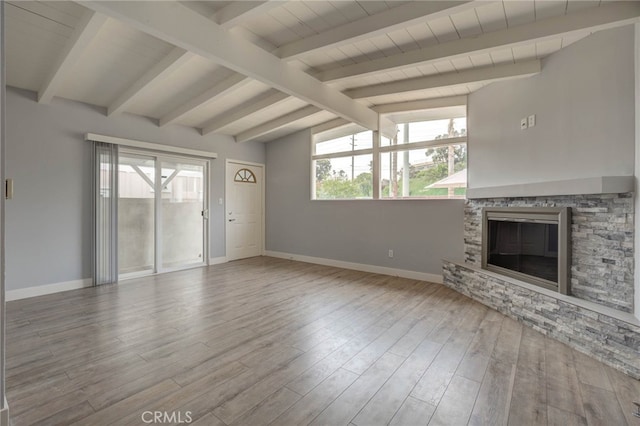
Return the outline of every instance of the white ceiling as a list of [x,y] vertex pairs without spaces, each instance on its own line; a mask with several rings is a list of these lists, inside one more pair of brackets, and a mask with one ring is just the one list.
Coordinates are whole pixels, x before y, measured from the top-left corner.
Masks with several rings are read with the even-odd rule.
[[[200,129],[204,135],[212,132],[233,135],[238,140],[268,141],[300,129],[315,126],[341,117],[352,123],[373,125],[377,110],[404,111],[406,102],[465,95],[495,81],[510,78],[525,78],[540,71],[540,60],[593,32],[638,21],[640,2],[548,0],[410,2],[400,1],[206,1],[171,4],[164,2],[129,2],[123,7],[106,2],[8,1],[5,6],[7,85],[38,92],[41,103],[55,96],[100,106],[113,115],[124,112],[150,117],[162,125],[185,125]],[[424,106],[438,106],[438,102],[428,101]],[[396,120],[404,115],[398,112],[390,116]],[[409,108],[412,119],[416,117],[415,108]],[[443,100],[443,106],[451,106],[451,101]]]

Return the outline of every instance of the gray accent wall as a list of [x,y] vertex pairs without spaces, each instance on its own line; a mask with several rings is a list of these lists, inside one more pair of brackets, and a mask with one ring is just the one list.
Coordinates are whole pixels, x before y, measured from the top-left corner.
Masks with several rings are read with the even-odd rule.
[[[311,200],[310,131],[305,130],[269,143],[266,148],[267,163],[266,174],[266,250],[358,263],[442,275],[442,258],[463,258],[463,200]],[[394,250],[394,258],[388,258],[388,249]]]
[[[549,181],[586,177],[634,175],[634,27],[630,25],[593,34],[553,54],[543,61],[542,72],[538,75],[523,79],[494,83],[469,95],[468,99],[469,157],[469,188]],[[520,130],[520,119],[532,114],[536,114],[536,126],[525,130]]]
[[11,88],[7,89],[7,132],[6,141],[7,177],[14,178],[15,198],[6,204],[6,284],[8,290],[91,278],[92,193],[91,188],[91,144],[84,141],[84,134],[89,132],[156,143],[217,152],[218,158],[210,161],[210,258],[225,256],[224,224],[224,206],[218,204],[218,198],[224,199],[225,158],[265,163],[265,146],[259,143],[236,144],[231,137],[216,135],[201,136],[196,129],[175,125],[161,128],[151,119],[128,114],[107,118],[104,109],[76,102],[56,99],[49,106],[36,103],[36,93]]

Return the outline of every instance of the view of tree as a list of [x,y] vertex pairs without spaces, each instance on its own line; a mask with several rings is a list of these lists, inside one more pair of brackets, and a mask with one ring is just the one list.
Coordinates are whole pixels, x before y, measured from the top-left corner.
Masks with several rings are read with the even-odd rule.
[[332,168],[330,160],[326,159],[321,159],[316,161],[316,182],[320,182],[324,181],[330,177],[331,169]]
[[[445,196],[464,195],[466,188],[427,188],[432,184],[457,172],[465,169],[467,164],[467,154],[466,145],[451,145],[424,150],[425,160],[419,163],[414,158],[409,166],[409,196]],[[348,172],[342,169],[334,170],[330,159],[316,160],[316,199],[369,198],[373,197],[373,163],[369,162],[369,172],[362,172],[356,176],[353,171],[353,160]],[[401,151],[388,153],[391,166],[391,180],[385,178],[382,182],[381,195],[385,197],[397,197],[403,195],[403,181],[407,178],[402,168]],[[450,119],[448,124],[447,133],[436,136],[436,140],[457,137],[466,135],[466,129],[455,129],[454,119]],[[405,127],[405,136],[409,128]]]
[[[446,189],[448,188],[428,188],[428,186],[454,173],[465,169],[467,161],[466,145],[453,145],[428,149],[424,152],[427,162],[409,165],[409,196],[443,196],[464,195],[464,188]],[[399,169],[395,174],[395,179],[391,182],[383,183],[383,196],[397,197],[403,195],[403,170]],[[436,140],[462,136],[466,135],[466,129],[455,130],[454,119],[449,119],[447,133],[436,136]]]
[[352,198],[371,198],[373,188],[372,173],[361,173],[353,180],[348,179],[347,174],[341,169],[338,173],[334,173],[333,178],[322,181],[317,181],[316,185],[317,199],[329,199]]

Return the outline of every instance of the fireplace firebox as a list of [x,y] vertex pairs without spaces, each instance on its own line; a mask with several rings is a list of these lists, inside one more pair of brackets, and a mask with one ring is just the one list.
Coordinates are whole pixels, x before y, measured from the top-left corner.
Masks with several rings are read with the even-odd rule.
[[570,237],[571,209],[567,207],[556,208],[544,207],[492,207],[483,209],[482,246],[482,268],[565,294],[570,294]]

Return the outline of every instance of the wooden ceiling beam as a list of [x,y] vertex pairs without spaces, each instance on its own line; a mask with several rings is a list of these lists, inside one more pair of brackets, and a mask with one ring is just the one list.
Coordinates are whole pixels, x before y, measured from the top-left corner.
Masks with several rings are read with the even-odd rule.
[[[172,51],[128,88],[108,107],[108,115],[110,115],[124,111],[140,96],[149,90],[153,90],[154,86],[194,57],[196,55],[176,46]],[[225,28],[231,28],[249,18],[264,13],[269,9],[282,5],[281,1],[244,1],[240,2],[233,2],[226,6],[211,17],[215,21]],[[187,104],[204,104],[208,102],[202,94],[159,120],[161,126],[168,124],[188,113],[190,110],[180,115],[181,108],[187,108]],[[212,93],[211,101],[220,95],[215,92],[221,88],[216,85],[204,93]],[[170,116],[180,114],[175,119]],[[240,78],[241,74],[237,74],[236,78]],[[247,81],[246,77],[241,77]],[[196,105],[192,109],[198,108]]]
[[165,78],[196,55],[175,46],[170,53],[148,70],[133,84],[124,91],[108,108],[108,115],[110,116],[124,111],[142,95],[153,89]]
[[326,70],[316,75],[323,82],[342,81],[410,67],[420,66],[467,56],[473,54],[485,53],[493,50],[534,43],[554,38],[626,25],[637,21],[640,14],[640,1],[605,2],[602,6],[585,9],[562,16],[554,17],[497,31],[485,33],[476,37],[466,38],[443,43],[425,48],[369,61]]
[[527,77],[541,72],[541,63],[539,59],[519,63],[498,65],[471,69],[460,71],[401,80],[356,88],[345,91],[346,94],[355,99],[360,99],[416,91],[473,83],[483,83],[507,79]]
[[381,114],[404,112],[409,112],[440,108],[455,106],[462,106],[467,104],[467,95],[461,95],[459,96],[452,96],[448,97],[432,98],[420,100],[400,102],[375,105],[372,109]]
[[421,2],[410,2],[361,19],[354,22],[350,22],[309,37],[289,43],[276,50],[275,54],[281,58],[294,59],[323,49],[334,48],[354,43],[364,39],[384,34],[416,24],[425,22],[430,19],[435,19],[478,6],[480,2],[476,1],[453,1],[435,2],[423,1]]
[[87,10],[81,18],[66,43],[62,53],[55,66],[47,76],[43,84],[38,92],[38,103],[47,103],[51,101],[75,64],[80,60],[82,54],[86,48],[96,36],[106,21],[107,17],[92,10]]
[[273,90],[256,97],[220,115],[213,118],[202,126],[202,134],[205,135],[216,132],[248,116],[284,101],[290,97],[286,94]]
[[131,2],[84,1],[80,3],[88,8],[119,20],[137,29],[190,52],[211,60],[220,65],[259,81],[280,91],[368,128],[378,130],[378,114],[372,110],[297,68],[284,62],[248,41],[235,36],[205,17],[179,3],[171,2]]
[[195,98],[189,100],[164,116],[160,118],[159,123],[160,127],[173,123],[193,111],[247,84],[251,80],[240,74],[233,74],[204,92]]
[[282,116],[259,125],[240,133],[234,137],[237,143],[244,142],[252,140],[269,133],[275,131],[295,122],[308,117],[321,111],[321,109],[312,105],[307,106]]
[[252,18],[266,13],[272,9],[280,6],[286,2],[282,1],[273,0],[261,1],[251,1],[246,0],[242,1],[233,1],[221,9],[214,15],[213,20],[218,23],[221,27],[227,29],[240,24]]

